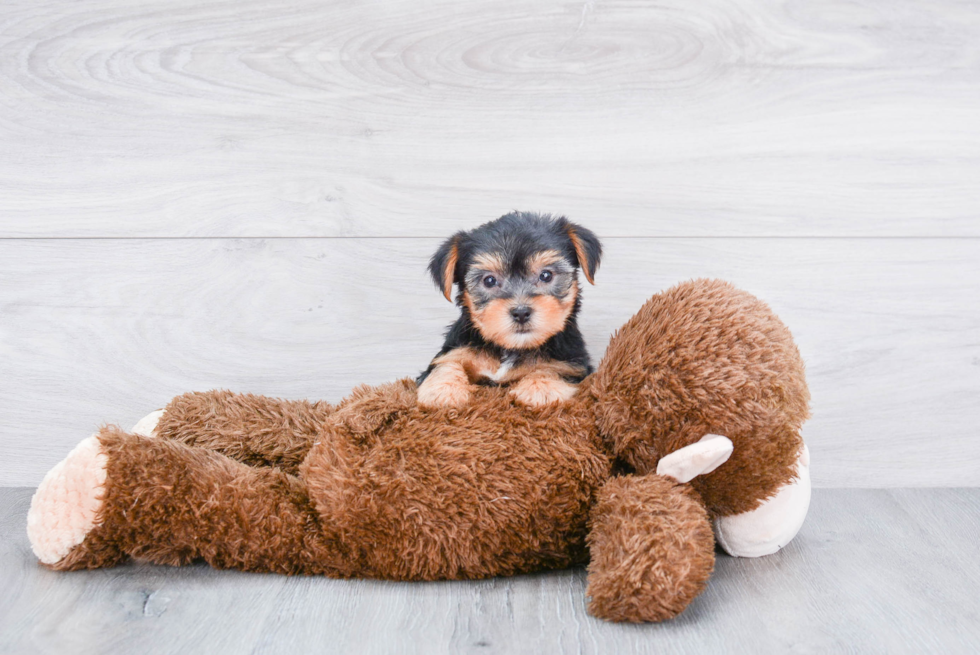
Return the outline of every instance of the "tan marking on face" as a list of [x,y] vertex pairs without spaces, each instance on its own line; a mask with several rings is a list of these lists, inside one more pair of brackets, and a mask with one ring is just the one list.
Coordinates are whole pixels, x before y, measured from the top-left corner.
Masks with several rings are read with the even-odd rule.
[[[553,336],[564,329],[565,324],[572,311],[578,291],[577,283],[574,282],[564,300],[550,295],[535,296],[527,301],[520,299],[496,299],[491,301],[480,310],[476,308],[469,293],[464,291],[464,302],[469,310],[474,324],[486,339],[500,346],[510,349],[532,349],[540,346]],[[523,332],[517,331],[517,327],[510,314],[510,309],[523,304],[529,304],[533,309],[529,325],[530,329]]]
[[470,313],[473,323],[485,338],[490,341],[506,348],[514,348],[529,347],[518,344],[523,343],[521,339],[513,338],[526,336],[532,333],[520,334],[514,334],[514,324],[509,312],[516,304],[513,300],[501,299],[492,300],[479,310],[476,307],[468,293],[464,293],[464,301]]
[[544,268],[559,262],[565,258],[558,251],[552,250],[546,250],[537,253],[528,258],[526,262],[526,267],[533,275],[537,275]]
[[562,331],[574,307],[575,300],[578,292],[577,283],[573,284],[564,299],[549,295],[542,295],[532,298],[530,304],[533,310],[531,322],[535,333],[539,333],[543,336],[542,343],[555,334]]
[[506,268],[505,263],[501,256],[496,253],[482,253],[474,256],[472,266],[481,269],[501,275]]
[[509,392],[520,403],[534,407],[538,407],[562,402],[571,398],[577,392],[577,386],[562,379],[546,375],[533,374],[523,378],[512,387]]

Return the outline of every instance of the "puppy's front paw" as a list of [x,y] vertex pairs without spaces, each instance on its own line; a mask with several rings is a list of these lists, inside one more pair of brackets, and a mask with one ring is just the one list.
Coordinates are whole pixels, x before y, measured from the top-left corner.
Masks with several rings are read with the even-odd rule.
[[430,408],[449,407],[460,407],[465,405],[469,402],[471,395],[471,385],[465,372],[460,368],[453,366],[443,365],[436,367],[418,388],[417,393],[418,402],[421,406]]
[[560,379],[537,377],[530,376],[522,379],[512,387],[509,393],[520,403],[532,407],[538,407],[562,402],[571,398],[577,392],[577,386]]
[[97,438],[93,435],[79,443],[67,456],[46,474],[33,497],[27,519],[27,530],[32,549],[42,564],[54,565],[65,558],[73,548],[82,542],[86,536],[96,525],[102,505],[102,491],[106,478],[106,457]]

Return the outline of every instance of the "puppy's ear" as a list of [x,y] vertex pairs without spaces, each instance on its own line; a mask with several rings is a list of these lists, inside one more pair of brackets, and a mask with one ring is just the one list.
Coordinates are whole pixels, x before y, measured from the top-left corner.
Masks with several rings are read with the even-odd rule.
[[571,244],[572,250],[588,282],[594,285],[594,275],[599,265],[602,252],[601,244],[595,234],[589,230],[562,218],[564,223],[562,226]]
[[436,285],[443,293],[448,301],[452,302],[452,287],[457,278],[456,271],[459,258],[459,243],[462,233],[457,233],[444,242],[432,257],[429,264],[428,269]]

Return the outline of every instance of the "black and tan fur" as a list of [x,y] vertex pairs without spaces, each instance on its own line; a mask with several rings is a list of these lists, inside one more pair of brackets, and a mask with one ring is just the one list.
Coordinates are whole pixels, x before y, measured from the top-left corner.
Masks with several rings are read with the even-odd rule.
[[504,385],[521,404],[538,406],[566,400],[575,394],[576,385],[593,370],[576,320],[581,304],[578,274],[580,268],[591,284],[601,256],[601,244],[592,232],[561,217],[515,211],[467,232],[458,232],[441,245],[429,264],[430,275],[450,301],[454,284],[459,288],[456,298],[461,317],[449,328],[443,347],[418,379],[420,404],[431,406],[461,406],[467,403],[476,385]]

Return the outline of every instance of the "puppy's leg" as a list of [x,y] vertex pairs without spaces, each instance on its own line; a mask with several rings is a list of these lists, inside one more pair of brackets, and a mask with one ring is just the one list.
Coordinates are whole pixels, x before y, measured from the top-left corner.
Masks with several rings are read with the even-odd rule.
[[463,364],[456,361],[448,361],[436,365],[435,367],[418,388],[417,395],[419,404],[425,407],[459,407],[468,403],[473,388]]
[[577,392],[577,385],[565,381],[560,375],[548,370],[538,370],[530,373],[521,379],[512,386],[509,392],[519,403],[533,407],[542,406],[562,402],[571,398]]
[[499,367],[500,362],[486,354],[467,347],[458,347],[432,360],[434,367],[418,388],[417,397],[420,405],[428,407],[459,407],[468,404],[472,391],[476,389],[475,381],[487,376]]

